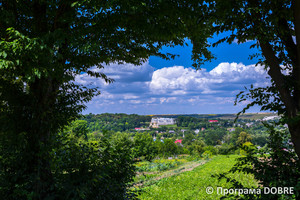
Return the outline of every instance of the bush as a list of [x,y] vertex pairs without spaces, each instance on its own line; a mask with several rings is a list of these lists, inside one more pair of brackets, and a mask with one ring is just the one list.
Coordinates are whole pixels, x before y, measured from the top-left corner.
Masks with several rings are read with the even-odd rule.
[[[126,199],[131,195],[127,189],[135,174],[135,169],[133,163],[133,159],[131,155],[131,141],[125,138],[121,138],[114,140],[109,140],[104,137],[99,141],[90,141],[78,140],[77,136],[66,134],[62,134],[57,137],[57,141],[50,156],[51,173],[53,186],[53,196],[49,196],[48,199],[64,200],[101,199]],[[35,177],[25,178],[31,174],[25,173],[16,176],[9,167],[7,160],[2,159],[0,171],[0,194],[2,199],[42,199],[33,192],[30,180]],[[16,182],[22,177],[22,185]],[[15,168],[16,173],[22,171],[22,166],[19,171]]]
[[222,155],[225,155],[232,154],[234,151],[233,152],[234,146],[235,145],[224,143],[220,146],[218,146],[218,153]]
[[[260,187],[294,187],[296,194],[292,195],[280,194],[265,195],[267,194],[248,195],[244,195],[244,199],[266,199],[270,200],[275,199],[294,199],[300,197],[299,193],[300,185],[300,164],[299,159],[295,153],[292,145],[290,142],[289,135],[286,130],[281,129],[279,130],[272,127],[268,126],[270,133],[270,139],[268,143],[268,148],[264,148],[259,151],[259,154],[256,153],[257,151],[251,143],[246,143],[240,148],[245,152],[245,156],[239,158],[236,164],[228,173],[220,174],[218,178],[226,178],[227,181],[234,183],[236,188],[243,188],[244,186],[240,183],[234,179],[228,178],[228,174],[242,171],[248,174],[253,174],[256,180],[260,182]],[[263,150],[269,150],[267,152]]]
[[211,155],[217,155],[218,153],[218,149],[216,147],[209,145],[210,146],[206,146],[203,148],[205,153],[205,151],[209,151],[213,154]]
[[203,157],[206,159],[208,159],[212,157],[213,153],[211,151],[207,150],[203,152],[205,153],[202,154],[202,158]]
[[200,140],[196,140],[191,144],[193,145],[189,146],[189,149],[192,155],[198,156],[202,155],[202,154],[205,150],[205,148],[203,148],[207,145],[203,142],[205,141]]

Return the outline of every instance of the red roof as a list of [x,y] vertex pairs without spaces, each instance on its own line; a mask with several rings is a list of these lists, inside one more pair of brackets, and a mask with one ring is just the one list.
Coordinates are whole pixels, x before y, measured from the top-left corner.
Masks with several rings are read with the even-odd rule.
[[176,140],[175,143],[182,143],[182,140]]
[[214,122],[218,122],[218,120],[209,120],[210,123]]

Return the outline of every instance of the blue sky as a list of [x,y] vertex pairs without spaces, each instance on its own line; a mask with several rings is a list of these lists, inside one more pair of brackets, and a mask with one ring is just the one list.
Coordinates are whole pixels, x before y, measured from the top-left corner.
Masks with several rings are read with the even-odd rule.
[[[217,59],[204,64],[201,70],[196,71],[192,66],[191,55],[192,45],[183,47],[163,48],[162,52],[168,52],[180,55],[173,60],[168,61],[155,57],[150,57],[148,61],[139,66],[128,64],[119,65],[113,64],[106,66],[101,72],[105,73],[116,81],[108,86],[103,80],[89,77],[87,74],[82,74],[76,77],[76,82],[85,85],[91,84],[98,87],[101,91],[101,95],[96,97],[86,105],[89,107],[82,113],[117,113],[158,114],[199,114],[236,113],[240,111],[248,102],[234,106],[235,96],[246,86],[265,86],[269,84],[269,80],[262,66],[255,66],[257,60],[249,60],[249,55],[259,51],[256,49],[248,49],[253,42],[252,41],[241,44],[235,42],[230,45],[225,43],[221,44],[217,47],[210,49],[217,58]],[[259,112],[259,107],[251,109],[250,112]],[[93,70],[98,71],[95,67]],[[212,41],[216,40],[216,36]]]

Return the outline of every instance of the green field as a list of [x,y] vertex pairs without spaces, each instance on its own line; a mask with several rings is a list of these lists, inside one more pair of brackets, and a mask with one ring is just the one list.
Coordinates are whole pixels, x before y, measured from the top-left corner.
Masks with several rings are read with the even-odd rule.
[[[139,196],[140,199],[144,199],[163,200],[170,199],[179,200],[184,199],[188,200],[193,199],[219,199],[224,195],[216,193],[217,187],[222,187],[223,189],[232,187],[232,185],[224,180],[218,180],[217,178],[213,178],[212,175],[220,173],[226,172],[231,169],[235,162],[235,159],[240,157],[236,155],[226,156],[220,155],[213,158],[209,161],[205,163],[194,168],[190,171],[180,172],[171,174],[171,176],[167,176],[158,180],[147,186],[140,186],[141,192]],[[231,176],[238,180],[246,187],[253,188],[257,187],[257,182],[252,176],[239,173],[231,174]],[[210,186],[215,190],[212,194],[206,194],[206,188]]]

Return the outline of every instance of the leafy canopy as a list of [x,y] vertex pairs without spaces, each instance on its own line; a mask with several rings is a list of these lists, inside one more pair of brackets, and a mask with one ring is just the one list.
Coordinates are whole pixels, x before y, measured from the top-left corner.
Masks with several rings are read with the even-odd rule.
[[[95,173],[95,178],[89,184],[103,184],[99,171],[92,166],[107,166],[111,163],[98,164],[115,158],[98,157],[100,152],[93,149],[93,145],[85,143],[81,145],[76,142],[71,142],[69,146],[64,147],[64,138],[60,138],[59,134],[72,120],[76,119],[84,108],[86,103],[99,93],[92,85],[84,86],[76,82],[75,76],[83,73],[93,77],[101,78],[108,83],[114,81],[102,73],[103,64],[127,62],[128,63],[139,64],[147,59],[151,55],[156,55],[167,59],[173,55],[159,53],[159,49],[164,45],[183,44],[183,40],[174,36],[179,33],[178,28],[182,24],[167,24],[168,19],[163,19],[163,7],[158,7],[158,2],[149,2],[149,7],[139,1],[107,1],[85,0],[81,1],[67,0],[50,1],[46,0],[0,0],[0,137],[1,156],[7,159],[0,159],[0,192],[8,199],[63,199],[64,189],[60,188],[63,173],[55,163],[57,159],[66,161],[67,167],[74,168],[67,171],[70,177],[81,173],[82,182],[89,180],[88,172]],[[108,193],[125,198],[126,188],[131,176],[130,161],[125,151],[126,157],[121,162],[128,162],[128,170],[125,170],[117,193],[113,192],[114,186],[107,188]],[[117,172],[121,163],[117,163],[109,168],[106,177],[120,176]],[[68,196],[80,199],[86,198],[88,185],[81,188],[75,188],[80,194]],[[85,134],[84,124],[78,124],[71,132],[75,133],[74,137]],[[84,159],[82,164],[72,159],[67,162],[70,155]],[[166,25],[157,26],[158,19]],[[73,182],[69,182],[61,185],[71,186]],[[82,151],[75,152],[81,147]],[[87,166],[82,168],[84,162]]]

